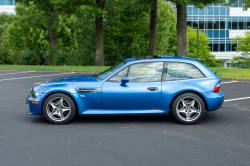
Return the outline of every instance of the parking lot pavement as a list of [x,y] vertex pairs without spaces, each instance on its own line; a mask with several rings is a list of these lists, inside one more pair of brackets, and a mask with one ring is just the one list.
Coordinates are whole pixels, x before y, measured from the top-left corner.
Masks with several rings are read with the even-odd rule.
[[[65,125],[53,125],[48,123],[43,116],[34,116],[28,115],[28,105],[25,104],[25,99],[34,83],[42,82],[51,79],[66,76],[88,74],[86,73],[79,73],[48,71],[11,74],[21,70],[6,71],[0,70],[0,137],[0,165],[23,165],[28,166],[41,165],[80,165],[125,166],[132,165],[136,166],[169,165],[202,165],[206,166],[215,165],[250,165],[250,134],[249,130],[250,118],[250,99],[245,99],[225,102],[224,107],[217,111],[206,114],[203,120],[199,123],[195,125],[182,125],[177,123],[171,115],[165,116],[94,116],[76,117],[72,123]],[[222,90],[225,95],[226,100],[245,97],[250,97],[250,85],[247,81],[222,84]],[[61,73],[63,75],[52,75]]]

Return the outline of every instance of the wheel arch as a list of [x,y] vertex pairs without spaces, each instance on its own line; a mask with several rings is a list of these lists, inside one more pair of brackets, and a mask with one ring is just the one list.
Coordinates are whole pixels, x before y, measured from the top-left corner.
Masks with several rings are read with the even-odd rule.
[[184,93],[193,93],[201,97],[204,102],[205,106],[205,109],[207,112],[208,108],[207,101],[204,96],[200,93],[196,91],[192,90],[186,90],[188,91],[183,91],[176,94],[175,95],[172,99],[170,105],[169,104],[169,109],[170,111],[173,103],[173,102],[175,99],[176,98],[180,95]]
[[69,92],[61,91],[55,91],[51,92],[47,93],[47,94],[44,98],[41,105],[41,115],[43,115],[43,104],[46,99],[47,98],[51,95],[56,93],[60,93],[64,94],[68,96],[72,99],[76,106],[77,111],[76,109],[76,111],[79,115],[79,111],[77,110],[79,110],[78,105],[75,99]]

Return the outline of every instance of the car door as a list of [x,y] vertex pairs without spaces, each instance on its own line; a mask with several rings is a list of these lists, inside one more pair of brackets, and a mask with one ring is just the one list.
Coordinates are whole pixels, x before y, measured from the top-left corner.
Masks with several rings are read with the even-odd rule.
[[[114,76],[105,82],[102,87],[102,107],[106,109],[153,109],[157,107],[161,93],[161,81],[162,73],[164,62],[146,62],[134,64],[124,69],[119,72]],[[125,86],[121,85],[121,79],[126,76],[129,78],[129,82],[126,83]]]

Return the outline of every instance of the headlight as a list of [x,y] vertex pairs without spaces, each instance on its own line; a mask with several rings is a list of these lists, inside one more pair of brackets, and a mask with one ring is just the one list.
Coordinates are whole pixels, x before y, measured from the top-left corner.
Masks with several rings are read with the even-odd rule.
[[36,98],[42,93],[36,92],[32,90],[30,95],[32,98]]

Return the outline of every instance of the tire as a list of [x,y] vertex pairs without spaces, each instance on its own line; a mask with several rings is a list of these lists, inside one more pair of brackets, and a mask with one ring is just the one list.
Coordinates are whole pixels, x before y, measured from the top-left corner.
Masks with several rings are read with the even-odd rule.
[[193,93],[183,93],[175,98],[173,102],[171,107],[174,118],[179,122],[183,124],[194,124],[201,120],[203,117],[205,113],[205,105],[203,99],[199,96]]
[[51,123],[56,124],[65,124],[70,122],[74,117],[76,113],[76,107],[75,103],[72,98],[65,94],[61,93],[55,93],[47,97],[43,103],[43,113],[46,119],[47,120]]

